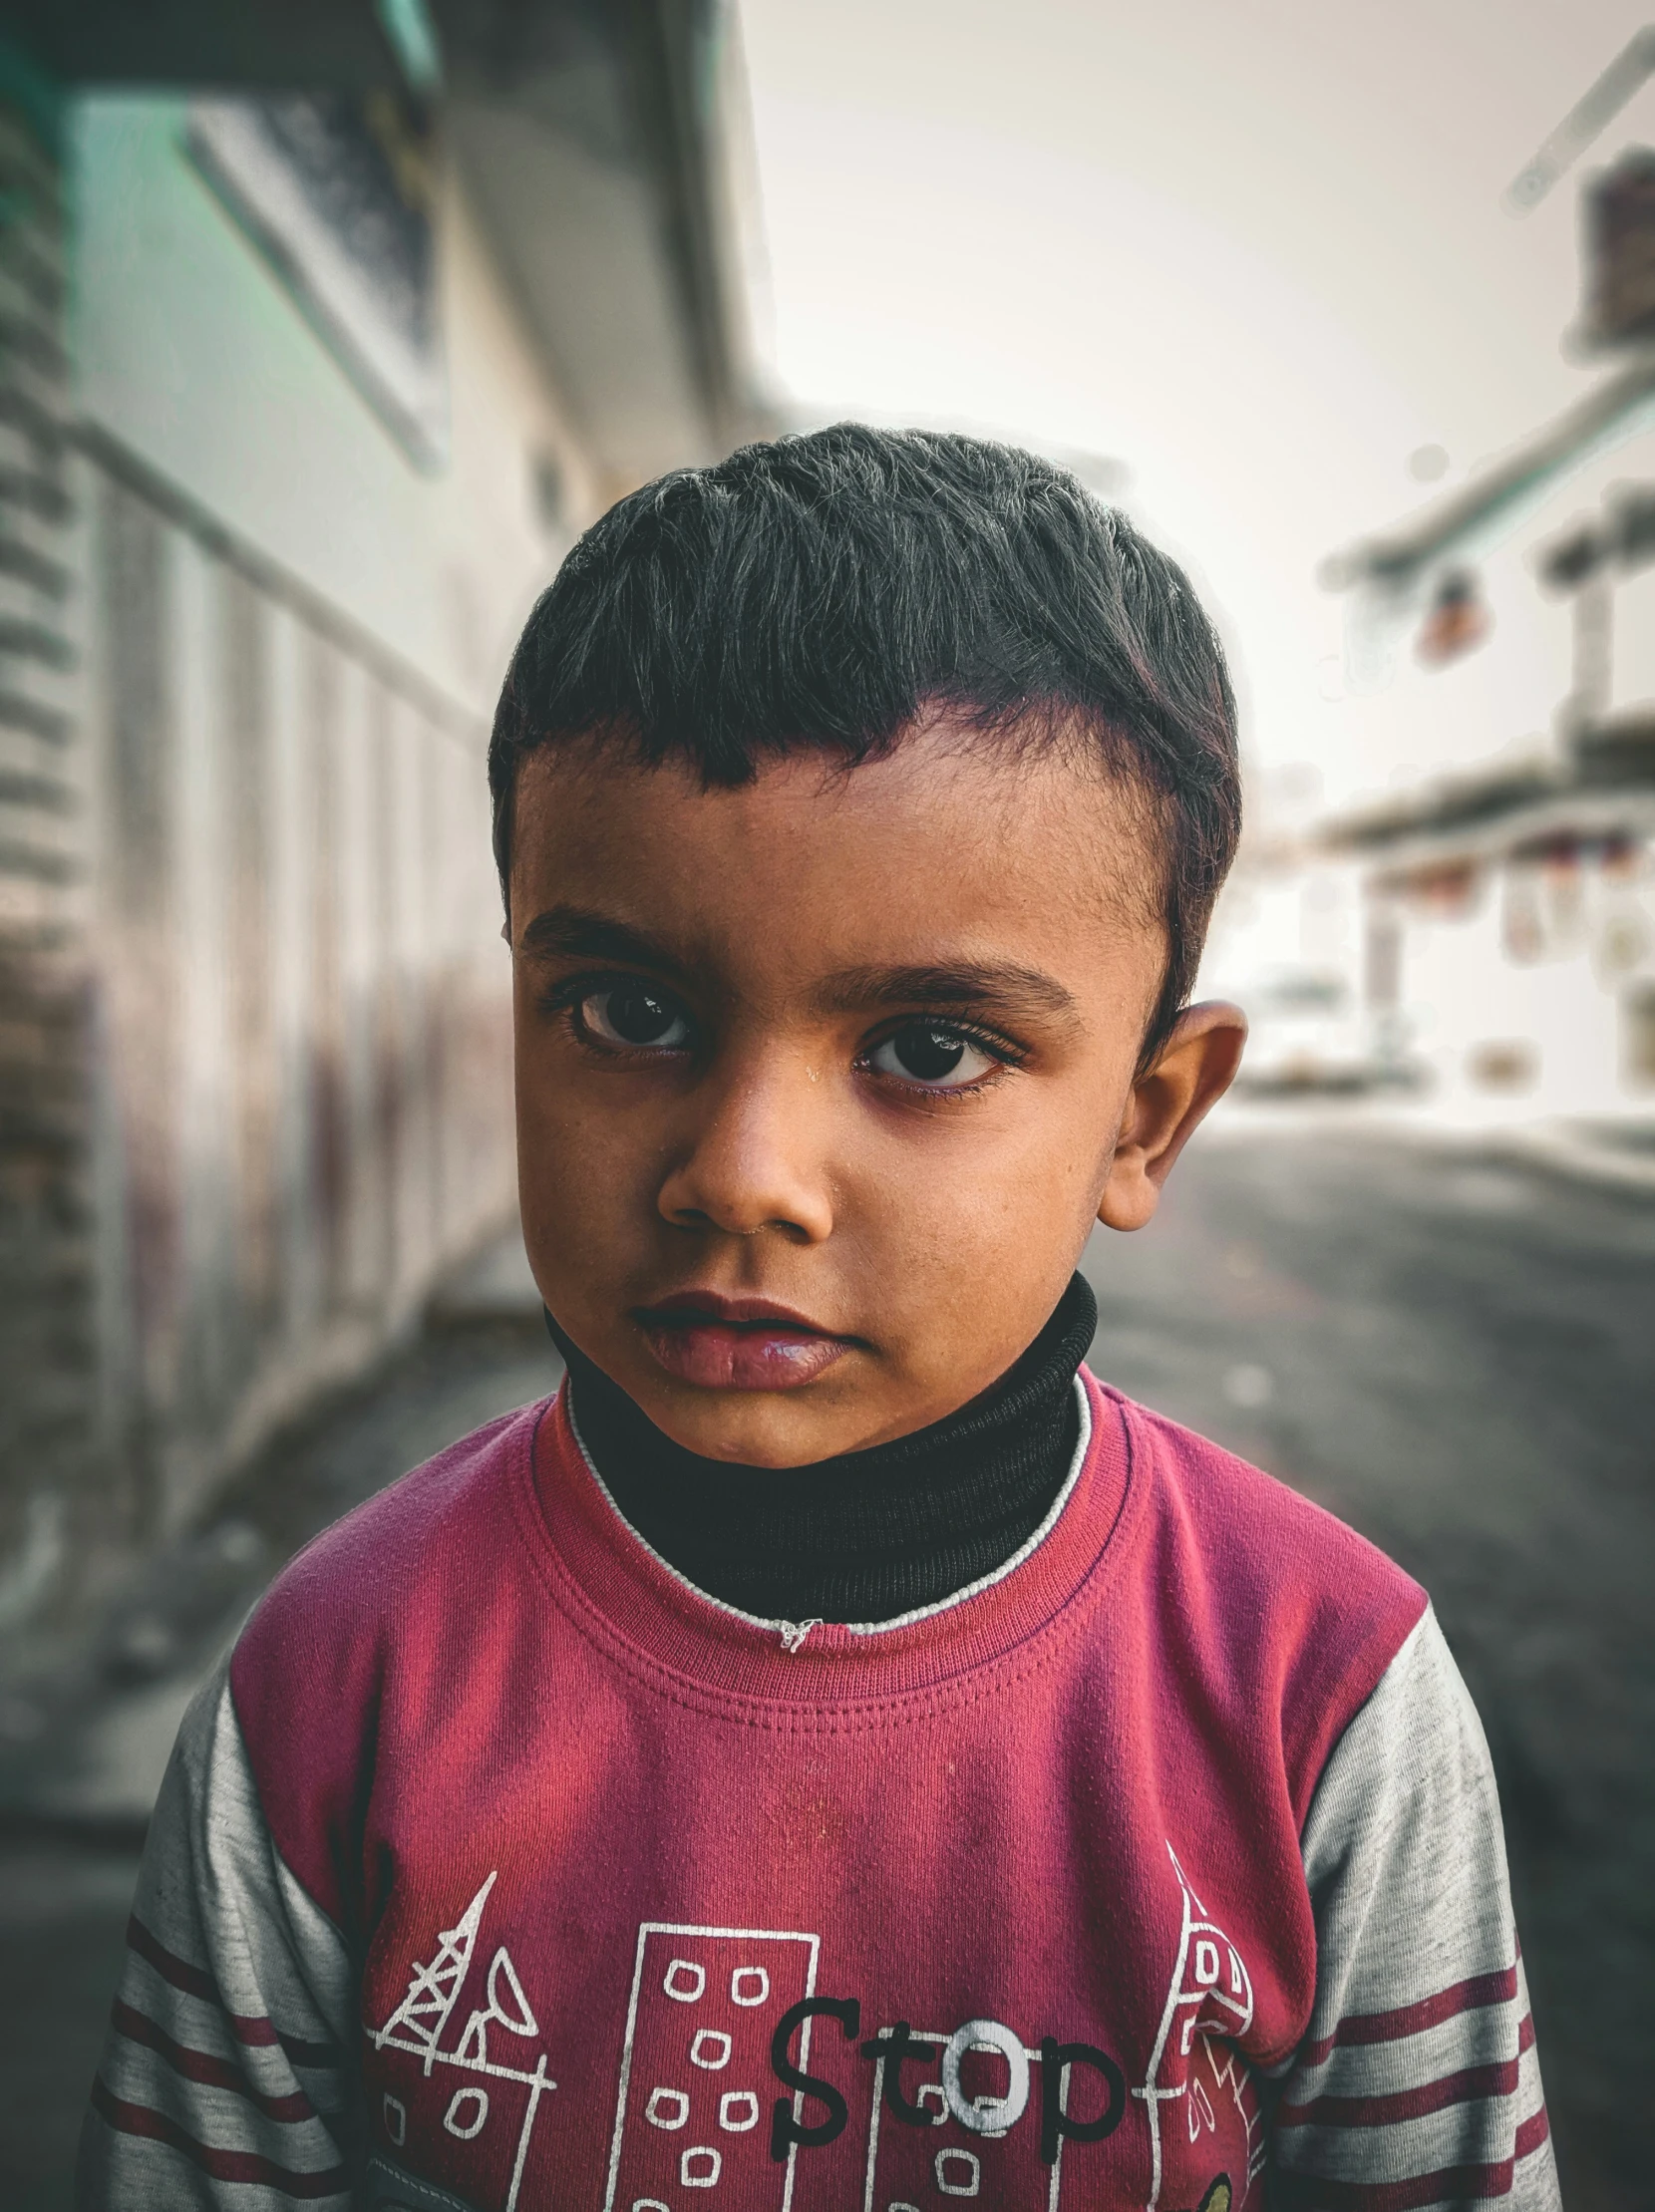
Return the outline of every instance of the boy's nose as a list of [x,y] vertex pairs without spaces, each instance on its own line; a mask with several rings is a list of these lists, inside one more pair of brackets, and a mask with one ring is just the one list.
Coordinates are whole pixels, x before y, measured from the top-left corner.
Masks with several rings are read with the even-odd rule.
[[658,1210],[673,1225],[743,1235],[774,1228],[803,1243],[825,1241],[833,1227],[831,1180],[826,1152],[826,1103],[814,1072],[800,1060],[789,1066],[737,1074],[715,1091],[710,1084],[698,1097],[702,1114],[659,1189]]

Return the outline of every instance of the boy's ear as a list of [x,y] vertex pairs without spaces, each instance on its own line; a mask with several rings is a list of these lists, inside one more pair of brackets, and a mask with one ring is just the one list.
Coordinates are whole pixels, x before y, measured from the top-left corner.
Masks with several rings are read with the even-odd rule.
[[1233,1004],[1216,1000],[1186,1009],[1152,1067],[1136,1078],[1098,1212],[1102,1224],[1125,1232],[1142,1228],[1153,1216],[1164,1181],[1185,1141],[1234,1079],[1247,1033],[1246,1016]]

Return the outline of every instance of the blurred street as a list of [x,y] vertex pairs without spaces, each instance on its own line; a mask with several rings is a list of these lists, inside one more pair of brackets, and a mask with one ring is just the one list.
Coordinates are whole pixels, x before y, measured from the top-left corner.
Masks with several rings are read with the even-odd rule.
[[[1569,2212],[1636,2212],[1652,2203],[1645,2114],[1655,2039],[1645,1995],[1655,1966],[1655,1613],[1648,1601],[1655,1504],[1650,1478],[1651,1342],[1655,1340],[1655,1189],[1587,1180],[1535,1161],[1290,1112],[1273,1125],[1240,1114],[1196,1144],[1149,1235],[1095,1244],[1089,1265],[1103,1316],[1093,1364],[1126,1390],[1247,1454],[1357,1525],[1427,1584],[1480,1705],[1499,1770],[1538,2034]],[[66,2204],[73,2139],[114,1977],[147,1780],[183,1699],[269,1571],[310,1531],[455,1433],[549,1387],[556,1368],[510,1255],[464,1287],[424,1338],[363,1391],[259,1463],[112,1633],[102,1675],[5,1765],[0,1974],[33,2001],[8,2010],[0,2071],[0,2156],[8,2212],[57,2212]]]

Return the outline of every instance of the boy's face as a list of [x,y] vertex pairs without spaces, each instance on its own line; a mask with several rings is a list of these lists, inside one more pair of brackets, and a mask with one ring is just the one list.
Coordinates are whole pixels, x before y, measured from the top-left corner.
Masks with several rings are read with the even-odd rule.
[[642,768],[584,746],[530,757],[516,789],[510,885],[520,1194],[526,1246],[540,1292],[561,1326],[667,1434],[703,1456],[790,1466],[872,1445],[937,1421],[994,1383],[1033,1339],[1056,1305],[1096,1218],[1127,1229],[1147,1221],[1176,1148],[1232,1076],[1244,1030],[1233,1008],[1194,1009],[1148,1078],[1134,1073],[1165,959],[1146,807],[1092,765],[1053,748],[1019,759],[940,722],[851,773],[815,754],[776,763],[743,789],[704,790],[688,767]]

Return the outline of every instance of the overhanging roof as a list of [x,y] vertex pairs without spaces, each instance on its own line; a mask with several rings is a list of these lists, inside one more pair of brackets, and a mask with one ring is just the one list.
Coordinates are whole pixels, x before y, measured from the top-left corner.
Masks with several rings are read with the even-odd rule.
[[543,347],[615,477],[637,482],[681,463],[713,457],[765,428],[753,398],[728,158],[745,96],[730,16],[713,0],[565,0],[558,4],[445,0],[439,14],[447,65],[446,122],[479,210]]
[[[729,158],[744,93],[731,20],[722,0],[436,0],[429,16],[442,62],[438,104],[447,138],[498,262],[594,456],[616,489],[676,465],[711,458],[769,427],[753,395]],[[403,84],[407,73],[382,22],[395,15],[364,0],[3,0],[0,27],[67,87],[210,88],[225,91],[357,90]]]
[[1655,832],[1655,714],[1646,708],[1587,727],[1574,736],[1566,757],[1504,764],[1465,777],[1444,779],[1402,796],[1328,821],[1314,839],[1324,850],[1384,862],[1388,868],[1500,858],[1551,838]]
[[1618,439],[1628,436],[1655,417],[1655,351],[1646,350],[1607,378],[1541,432],[1391,530],[1361,541],[1325,559],[1320,572],[1324,587],[1338,591],[1354,589],[1400,602],[1418,594],[1432,573],[1447,563],[1478,555],[1505,534],[1559,481]]
[[227,90],[365,88],[402,82],[394,49],[368,0],[5,0],[0,25],[43,66],[71,87],[204,85]]

